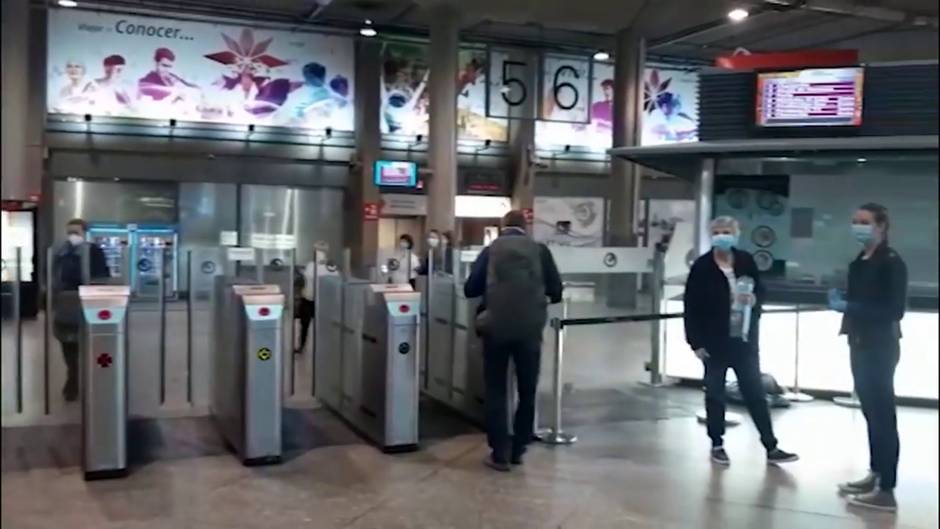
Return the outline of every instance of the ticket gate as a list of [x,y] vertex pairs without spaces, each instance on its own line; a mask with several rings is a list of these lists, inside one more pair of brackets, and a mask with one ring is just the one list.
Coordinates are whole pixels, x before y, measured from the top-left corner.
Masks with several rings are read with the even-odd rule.
[[336,307],[341,310],[317,311],[317,395],[322,403],[387,452],[413,451],[418,445],[419,364],[418,337],[420,295],[408,285],[373,284],[357,280],[344,281],[341,277],[321,277],[318,289],[321,307]]
[[282,453],[282,363],[283,337],[282,318],[285,298],[277,285],[252,284],[249,280],[218,275],[215,279],[215,296],[213,342],[214,346],[211,357],[211,382],[210,411],[223,437],[246,466],[280,462]]
[[78,293],[85,325],[80,335],[81,380],[82,394],[82,467],[85,480],[124,477],[127,473],[127,420],[128,416],[127,383],[128,378],[127,361],[127,307],[131,289],[127,286],[82,286]]

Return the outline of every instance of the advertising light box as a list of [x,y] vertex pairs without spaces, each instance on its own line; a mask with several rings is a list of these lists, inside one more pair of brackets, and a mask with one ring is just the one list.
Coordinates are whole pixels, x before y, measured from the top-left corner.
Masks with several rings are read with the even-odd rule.
[[47,108],[50,113],[237,124],[318,129],[353,130],[354,64],[353,39],[308,32],[265,29],[222,24],[65,9],[49,9],[48,36]]

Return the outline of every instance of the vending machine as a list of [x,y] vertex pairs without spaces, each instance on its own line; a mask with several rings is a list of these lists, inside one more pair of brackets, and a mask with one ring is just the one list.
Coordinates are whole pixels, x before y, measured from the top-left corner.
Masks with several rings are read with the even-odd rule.
[[86,236],[87,240],[101,248],[104,254],[111,277],[122,283],[127,283],[125,256],[129,249],[130,241],[129,232],[126,225],[103,223],[90,223]]
[[135,297],[145,299],[159,299],[160,283],[160,264],[162,261],[163,285],[165,299],[176,299],[178,295],[178,231],[174,225],[129,225],[129,231],[131,235],[132,293]]

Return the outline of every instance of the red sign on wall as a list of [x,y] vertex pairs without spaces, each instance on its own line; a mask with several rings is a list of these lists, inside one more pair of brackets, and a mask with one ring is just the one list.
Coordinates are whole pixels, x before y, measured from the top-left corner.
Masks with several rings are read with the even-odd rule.
[[375,221],[379,219],[381,207],[381,203],[368,202],[363,204],[363,219],[366,221]]
[[857,50],[801,50],[803,51],[739,54],[721,56],[716,59],[716,66],[727,69],[738,70],[798,68],[817,67],[835,67],[853,65],[858,63],[859,59]]

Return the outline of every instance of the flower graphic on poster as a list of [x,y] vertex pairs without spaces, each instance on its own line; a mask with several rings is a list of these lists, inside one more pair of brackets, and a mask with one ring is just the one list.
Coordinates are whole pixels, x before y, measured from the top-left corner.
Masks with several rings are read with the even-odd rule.
[[[228,50],[204,55],[209,59],[229,67],[229,75],[223,74],[220,80],[215,84],[222,89],[241,95],[241,108],[250,114],[259,117],[264,117],[272,114],[282,106],[290,93],[300,87],[302,83],[283,78],[270,78],[270,71],[289,63],[266,53],[274,38],[272,37],[256,43],[252,29],[244,28],[238,41],[223,33],[221,35]],[[236,110],[231,107],[226,110],[231,116]]]
[[654,116],[658,112],[658,122],[650,128],[658,142],[693,141],[697,140],[697,127],[696,120],[683,110],[683,102],[681,96],[670,88],[672,77],[661,79],[660,70],[652,69],[649,75],[644,81],[644,112],[650,116]]

